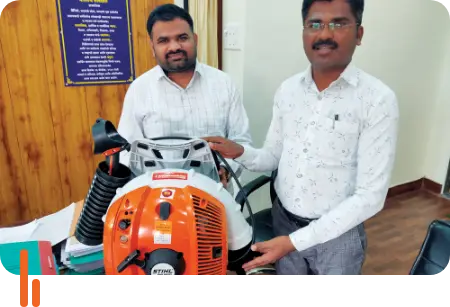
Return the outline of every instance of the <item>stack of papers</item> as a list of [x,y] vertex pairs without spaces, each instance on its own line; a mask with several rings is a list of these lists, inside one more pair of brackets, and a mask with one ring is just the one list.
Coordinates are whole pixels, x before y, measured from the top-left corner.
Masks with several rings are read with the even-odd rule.
[[61,248],[61,261],[64,266],[73,271],[77,273],[92,274],[96,274],[101,271],[104,267],[103,256],[103,245],[93,246],[87,246],[81,243],[73,236],[65,241]]

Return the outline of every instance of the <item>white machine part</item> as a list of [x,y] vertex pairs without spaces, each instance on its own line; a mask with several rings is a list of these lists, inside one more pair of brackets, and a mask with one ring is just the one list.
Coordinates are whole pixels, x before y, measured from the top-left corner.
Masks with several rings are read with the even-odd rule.
[[175,138],[171,139],[151,140],[141,140],[133,142],[130,152],[130,163],[129,167],[136,177],[129,182],[122,188],[117,190],[111,204],[124,195],[143,186],[148,186],[152,188],[182,188],[189,186],[205,191],[224,205],[226,213],[227,225],[228,248],[232,251],[242,249],[252,241],[252,228],[246,220],[238,205],[232,196],[224,187],[220,180],[213,154],[206,141],[199,139],[186,140]]

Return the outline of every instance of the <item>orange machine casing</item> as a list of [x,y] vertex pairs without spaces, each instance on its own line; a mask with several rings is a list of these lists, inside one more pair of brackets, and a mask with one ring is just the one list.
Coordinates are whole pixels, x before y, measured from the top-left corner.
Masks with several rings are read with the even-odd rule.
[[[216,199],[203,191],[190,186],[183,188],[170,187],[164,188],[152,188],[145,186],[132,191],[117,199],[110,207],[106,216],[103,237],[105,274],[110,275],[146,275],[145,271],[136,265],[131,265],[119,274],[117,267],[134,251],[139,250],[140,254],[139,260],[144,260],[144,255],[160,248],[169,249],[183,253],[185,268],[183,275],[226,275],[228,254],[226,217],[224,206]],[[161,220],[159,212],[161,202],[171,203],[169,216],[167,220]],[[123,231],[119,226],[120,220],[129,220],[130,226]],[[221,247],[221,256],[214,259],[212,249]]]

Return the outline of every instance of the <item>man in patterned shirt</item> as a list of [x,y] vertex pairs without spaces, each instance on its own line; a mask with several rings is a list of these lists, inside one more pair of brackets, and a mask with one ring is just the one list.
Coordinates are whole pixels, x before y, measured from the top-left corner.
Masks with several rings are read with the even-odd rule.
[[[136,79],[130,86],[126,94],[122,112],[117,131],[130,143],[138,139],[171,136],[201,137],[207,135],[218,135],[226,137],[240,144],[251,144],[248,119],[239,92],[229,76],[217,69],[197,61],[197,36],[194,32],[192,18],[184,9],[172,4],[158,6],[150,15],[147,22],[147,27],[154,56],[158,65]],[[230,176],[229,171],[222,165],[220,172],[222,181],[226,187]],[[234,161],[230,161],[230,166],[238,177],[243,167]],[[122,164],[129,165],[129,152],[122,152],[120,158]],[[233,193],[232,185],[228,185],[228,190]]]
[[356,47],[361,44],[363,33],[362,21],[364,0],[304,0],[302,13],[304,25],[303,36],[304,49],[311,64],[306,70],[286,80],[278,89],[275,96],[272,119],[264,146],[260,149],[240,145],[221,137],[206,138],[213,148],[228,158],[235,159],[251,171],[269,171],[278,170],[275,187],[278,198],[273,205],[272,211],[273,225],[276,238],[257,244],[252,248],[262,254],[243,266],[247,270],[276,261],[277,274],[360,274],[366,251],[366,239],[363,222],[382,210],[389,186],[395,157],[399,114],[396,96],[392,90],[378,79],[366,73],[352,64],[352,57]]

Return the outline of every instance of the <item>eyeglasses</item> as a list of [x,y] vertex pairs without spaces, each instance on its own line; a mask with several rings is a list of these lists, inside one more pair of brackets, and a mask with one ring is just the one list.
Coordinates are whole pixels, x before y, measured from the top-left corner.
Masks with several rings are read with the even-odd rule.
[[344,31],[349,28],[356,25],[357,26],[360,24],[356,23],[336,23],[332,22],[327,24],[318,22],[310,22],[312,23],[307,23],[304,27],[305,31],[313,33],[314,32],[318,32],[322,30],[327,26],[329,30],[334,31]]

